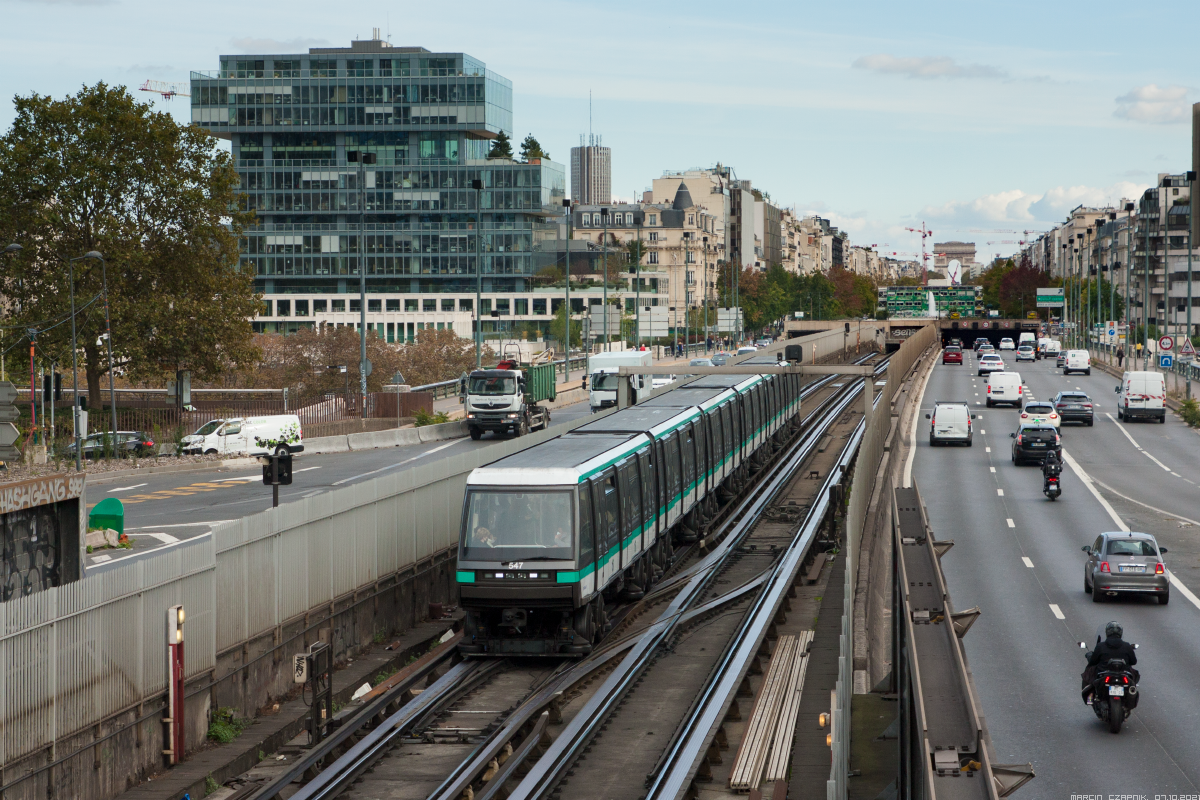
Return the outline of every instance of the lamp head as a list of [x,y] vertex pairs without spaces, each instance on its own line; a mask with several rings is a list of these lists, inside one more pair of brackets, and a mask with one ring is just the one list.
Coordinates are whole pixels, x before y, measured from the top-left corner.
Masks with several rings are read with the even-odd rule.
[[98,251],[92,250],[94,251],[89,251],[82,257],[89,259],[104,260],[104,256]]
[[6,246],[3,251],[4,254],[11,254],[21,252],[23,249],[21,245],[16,243],[13,243]]

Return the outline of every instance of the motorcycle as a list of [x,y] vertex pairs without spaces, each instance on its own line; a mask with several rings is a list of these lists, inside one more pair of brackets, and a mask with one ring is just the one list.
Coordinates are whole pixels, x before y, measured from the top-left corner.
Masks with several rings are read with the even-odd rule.
[[[1139,673],[1122,659],[1111,659],[1107,663],[1097,664],[1090,684],[1091,694],[1090,703],[1097,717],[1107,724],[1111,733],[1119,733],[1122,724],[1137,706],[1140,696],[1137,684],[1140,677]],[[1097,645],[1104,638],[1101,630],[1097,638]],[[1087,650],[1087,645],[1083,642],[1079,642],[1079,648]],[[1085,654],[1089,661],[1093,652],[1089,650]],[[1133,644],[1134,649],[1138,648],[1138,644]]]
[[1045,477],[1043,493],[1052,501],[1056,500],[1061,494],[1061,490],[1060,477],[1055,475]]

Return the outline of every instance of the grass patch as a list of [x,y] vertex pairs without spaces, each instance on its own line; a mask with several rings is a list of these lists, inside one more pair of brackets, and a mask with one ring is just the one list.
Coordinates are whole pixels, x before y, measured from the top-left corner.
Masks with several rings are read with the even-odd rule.
[[250,720],[246,718],[238,718],[234,709],[227,707],[216,709],[213,714],[207,734],[207,739],[223,744],[231,743],[250,724]]
[[399,667],[392,667],[382,671],[375,676],[372,685],[377,686],[399,671]]
[[440,411],[435,414],[431,414],[420,408],[416,413],[414,425],[417,427],[421,427],[429,425],[446,423],[450,421],[448,414],[444,411]]
[[220,784],[217,783],[211,774],[205,777],[205,796],[211,795],[220,789]]

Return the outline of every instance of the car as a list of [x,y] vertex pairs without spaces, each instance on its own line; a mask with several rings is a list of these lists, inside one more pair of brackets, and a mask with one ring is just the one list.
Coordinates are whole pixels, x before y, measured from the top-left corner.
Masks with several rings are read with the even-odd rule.
[[986,346],[991,346],[989,341],[985,338],[976,338],[973,343],[973,349],[977,352],[981,347]]
[[996,371],[1004,371],[1006,368],[1004,362],[998,355],[990,354],[985,354],[979,358],[978,369],[978,375],[981,376]]
[[1088,375],[1091,373],[1089,352],[1085,350],[1068,350],[1063,365],[1063,372],[1064,376],[1073,372],[1082,372]]
[[1066,362],[1067,351],[1060,350],[1056,354],[1056,368],[1062,368]]
[[743,355],[757,352],[757,348],[750,346],[743,346],[738,348],[736,355],[739,356]]
[[1011,338],[1006,337],[1001,339],[999,347],[1000,350],[1015,350],[1016,348],[1014,342]]
[[729,360],[731,356],[727,353],[719,352],[712,356],[711,361],[714,366],[724,366]]
[[955,337],[949,339],[948,345],[957,347],[962,348],[962,339]]
[[960,347],[952,346],[948,346],[943,350],[942,363],[945,364],[952,363],[961,365],[963,362],[963,355]]
[[1000,403],[1006,403],[1020,408],[1023,397],[1024,387],[1021,375],[1015,372],[1001,371],[992,371],[988,376],[986,387],[986,406],[991,408]]
[[1042,401],[1028,401],[1022,409],[1020,419],[1023,423],[1034,424],[1048,424],[1058,429],[1060,428],[1061,418],[1052,402]]
[[1086,393],[1078,391],[1063,391],[1058,393],[1052,401],[1059,416],[1061,422],[1080,422],[1091,427],[1094,423],[1094,416],[1093,401]]
[[985,344],[979,348],[976,352],[977,356],[991,354],[995,355],[996,351],[994,347],[989,344]]
[[[138,431],[117,431],[117,440],[116,457],[124,458],[129,456],[144,457],[153,455],[155,443],[149,433]],[[109,435],[106,431],[92,434],[83,439],[80,451],[83,459],[104,458],[106,450],[111,451],[111,445],[107,442]],[[64,450],[69,458],[75,458],[75,444],[73,440]]]
[[695,358],[690,360],[689,366],[710,367],[715,365],[710,358]]
[[671,384],[677,379],[677,376],[671,375],[656,374],[651,376],[652,380],[651,382],[652,390],[655,390]]
[[1009,434],[1013,441],[1011,457],[1013,464],[1018,465],[1029,460],[1033,460],[1040,464],[1045,458],[1046,453],[1053,449],[1060,457],[1062,448],[1060,434],[1056,428],[1046,423],[1037,424],[1020,424],[1016,432]]
[[969,403],[965,401],[935,401],[933,413],[925,415],[931,422],[929,442],[932,447],[943,443],[965,443],[968,447],[972,446],[973,430],[972,420],[979,417],[971,414]]
[[1081,548],[1087,555],[1084,578],[1084,592],[1092,594],[1093,602],[1098,603],[1119,593],[1140,594],[1154,596],[1160,605],[1168,604],[1170,596],[1170,580],[1162,557],[1168,550],[1159,546],[1154,536],[1148,533],[1128,531],[1102,532],[1092,544]]
[[1036,353],[1033,347],[1028,345],[1023,345],[1016,350],[1016,362],[1025,361],[1034,362],[1037,358]]

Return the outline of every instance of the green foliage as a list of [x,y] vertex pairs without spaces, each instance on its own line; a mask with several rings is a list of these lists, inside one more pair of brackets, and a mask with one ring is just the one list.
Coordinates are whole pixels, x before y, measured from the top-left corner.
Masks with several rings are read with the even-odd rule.
[[537,139],[530,133],[524,139],[520,147],[522,160],[528,162],[534,158],[544,158],[549,160],[550,156],[548,152],[544,151]]
[[221,788],[212,775],[211,774],[206,776],[205,781],[205,796],[211,795]]
[[386,637],[386,630],[381,628],[376,630],[373,637],[373,642],[376,644],[381,644],[385,641]]
[[446,412],[441,411],[431,414],[422,409],[418,409],[415,415],[415,427],[421,427],[436,424],[441,424],[449,422],[450,420]]
[[399,668],[395,666],[391,666],[377,674],[372,681],[372,686],[378,686],[393,675],[399,671]]
[[[20,243],[24,249],[16,256],[0,260],[0,290],[6,298],[6,322],[17,325],[62,317],[73,280],[70,259],[98,250],[106,260],[77,260],[73,266],[80,363],[93,405],[98,407],[102,378],[109,370],[106,347],[97,340],[106,329],[102,293],[107,283],[115,368],[132,380],[157,380],[180,369],[190,369],[197,380],[209,380],[258,358],[249,320],[262,308],[253,288],[253,271],[239,269],[238,237],[253,215],[239,208],[239,180],[230,155],[216,147],[216,139],[195,125],[178,125],[172,117],[134,99],[126,89],[98,83],[62,100],[35,94],[15,98],[13,124],[0,139],[0,241]],[[40,330],[37,346],[48,356],[70,364],[70,324]]]
[[1181,403],[1180,414],[1185,423],[1192,427],[1200,427],[1200,402],[1194,397],[1185,400]]
[[[877,302],[877,290],[873,283],[865,277],[841,268],[830,270],[829,274],[795,275],[777,264],[764,273],[749,269],[743,270],[738,277],[738,299],[743,311],[747,331],[755,331],[796,311],[802,311],[816,319],[874,316]],[[729,265],[724,264],[719,268],[717,279],[719,302],[722,306],[732,305]]]
[[502,130],[494,141],[492,147],[486,158],[505,158],[509,159],[513,158],[513,154],[510,137]]
[[639,239],[632,239],[624,244],[626,252],[630,271],[632,272],[636,271],[645,258],[648,248],[647,243]]
[[[550,336],[559,343],[560,348],[565,338],[567,311],[567,306],[563,301],[559,306],[550,325]],[[582,324],[580,320],[571,319],[570,326],[570,344],[572,348],[580,348],[582,341]]]
[[213,712],[207,734],[207,739],[223,744],[228,744],[238,737],[246,727],[250,724],[250,720],[245,718],[237,718],[235,709],[227,707],[222,707]]

